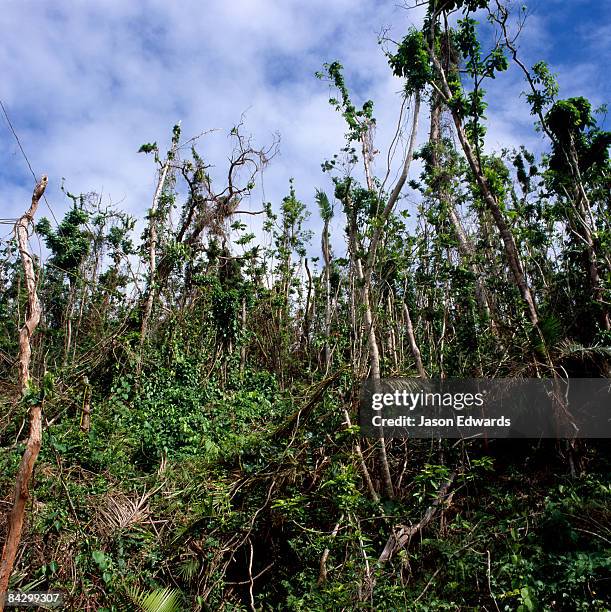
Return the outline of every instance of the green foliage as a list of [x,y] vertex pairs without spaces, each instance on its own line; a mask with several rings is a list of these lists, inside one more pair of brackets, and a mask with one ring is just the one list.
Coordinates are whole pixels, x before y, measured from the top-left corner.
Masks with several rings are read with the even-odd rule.
[[373,115],[373,103],[370,99],[364,103],[361,109],[357,109],[351,99],[343,74],[343,67],[338,61],[324,64],[325,73],[317,72],[316,75],[318,79],[327,76],[331,82],[337,89],[340,95],[340,99],[330,97],[329,102],[335,109],[341,113],[348,126],[348,132],[346,136],[348,142],[359,141],[367,132],[372,124],[376,124]]
[[44,217],[36,226],[36,231],[44,237],[45,243],[52,253],[50,262],[67,275],[71,283],[75,282],[79,268],[89,252],[91,241],[91,235],[87,228],[87,224],[90,215],[83,208],[83,196],[80,196],[80,207],[75,203],[72,209],[68,211],[56,230],[52,230],[49,220]]
[[468,17],[457,21],[457,27],[452,33],[451,40],[456,49],[465,60],[465,72],[473,81],[474,89],[465,95],[458,71],[454,70],[450,73],[449,85],[452,93],[451,108],[461,116],[469,119],[466,125],[466,129],[469,139],[479,150],[483,145],[483,139],[485,135],[485,130],[480,121],[486,118],[484,114],[487,104],[484,100],[485,91],[481,87],[482,82],[487,78],[496,78],[496,74],[507,70],[509,65],[507,58],[502,47],[497,45],[484,57],[481,44],[477,34],[477,22],[473,19]]
[[55,385],[55,379],[52,373],[48,372],[45,372],[40,386],[37,385],[30,380],[29,381],[22,397],[22,402],[28,406],[42,405],[47,400],[52,398]]
[[555,75],[551,73],[548,64],[543,61],[539,61],[532,68],[532,79],[536,89],[527,93],[526,98],[531,107],[531,113],[538,115],[542,113],[549,105],[553,103],[559,91],[559,87]]
[[413,495],[420,503],[428,499],[435,499],[442,483],[448,479],[449,475],[449,468],[444,465],[433,465],[426,463],[418,474],[412,479],[416,489]]
[[556,136],[561,143],[568,144],[573,137],[587,128],[593,127],[594,123],[591,112],[591,105],[588,100],[583,97],[577,97],[558,101],[549,112],[547,116],[547,123],[550,129]]
[[315,198],[317,203],[319,207],[320,214],[323,221],[330,221],[333,215],[333,208],[326,193],[322,191],[317,189]]
[[156,142],[152,143],[146,143],[142,145],[141,146],[138,151],[138,153],[144,153],[148,154],[149,153],[158,151],[157,144]]
[[583,175],[587,173],[607,171],[609,166],[609,154],[608,150],[611,145],[611,133],[597,129],[590,102],[585,97],[576,97],[557,101],[546,115],[546,122],[555,139],[552,155],[550,159],[550,167],[553,183],[556,189],[560,190],[576,180],[575,175],[578,170]]
[[415,91],[422,90],[430,81],[433,75],[433,71],[430,60],[423,33],[415,28],[411,28],[407,35],[404,38],[394,54],[388,54],[388,59],[390,67],[395,75],[406,79],[405,92],[409,94]]

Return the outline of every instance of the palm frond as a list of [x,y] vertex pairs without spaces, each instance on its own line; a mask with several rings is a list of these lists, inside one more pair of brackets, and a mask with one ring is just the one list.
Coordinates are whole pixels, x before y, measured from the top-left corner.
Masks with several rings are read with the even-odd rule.
[[179,574],[188,582],[192,580],[196,575],[200,569],[201,565],[198,559],[192,558],[184,561],[182,565],[179,568]]
[[180,612],[181,608],[181,603],[180,590],[168,588],[150,591],[133,586],[128,588],[126,591],[128,597],[137,607],[140,612]]

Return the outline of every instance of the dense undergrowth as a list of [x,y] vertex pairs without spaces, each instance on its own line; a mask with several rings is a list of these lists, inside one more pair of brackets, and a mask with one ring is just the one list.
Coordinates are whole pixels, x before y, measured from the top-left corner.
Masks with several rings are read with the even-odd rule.
[[[140,387],[128,375],[117,378],[108,396],[95,399],[90,432],[80,431],[79,414],[59,398],[46,406],[47,419],[57,422],[47,426],[35,478],[35,495],[22,560],[14,578],[15,586],[66,592],[72,610],[130,609],[126,595],[131,586],[152,590],[168,585],[179,590],[180,609],[248,609],[252,598],[256,607],[299,610],[353,609],[366,561],[373,566],[393,524],[419,521],[452,468],[459,472],[451,498],[446,499],[437,521],[418,536],[379,574],[373,598],[360,606],[388,610],[520,609],[525,610],[604,610],[609,601],[609,455],[605,443],[590,444],[582,450],[583,476],[569,477],[560,442],[496,441],[467,443],[412,441],[393,442],[389,450],[393,472],[399,475],[396,499],[375,502],[364,496],[353,444],[357,431],[345,427],[339,406],[353,390],[355,382],[348,372],[300,389],[280,390],[272,374],[248,371],[222,387],[209,378],[202,378],[199,363],[174,357],[173,366],[145,372]],[[2,486],[9,489],[23,449],[20,444],[2,455]],[[320,399],[297,420],[294,412],[307,406],[313,394]],[[321,582],[320,558],[328,547],[325,581]]]

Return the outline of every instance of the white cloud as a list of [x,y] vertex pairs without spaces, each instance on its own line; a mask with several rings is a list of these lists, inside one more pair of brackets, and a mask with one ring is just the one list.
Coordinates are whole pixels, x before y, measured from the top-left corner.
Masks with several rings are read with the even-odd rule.
[[[394,130],[400,102],[400,83],[391,77],[375,35],[385,26],[392,25],[395,39],[422,16],[422,9],[407,11],[393,1],[359,0],[235,0],[123,2],[119,0],[31,2],[5,1],[0,12],[0,69],[3,76],[0,92],[35,170],[50,174],[48,198],[58,217],[68,204],[59,188],[63,176],[70,192],[102,191],[126,210],[141,218],[149,205],[155,179],[152,160],[136,152],[143,142],[168,143],[172,125],[181,118],[184,136],[189,137],[215,127],[222,131],[205,137],[201,143],[202,154],[221,170],[228,151],[226,133],[247,110],[246,127],[260,146],[270,143],[274,132],[281,132],[281,152],[265,173],[265,199],[278,203],[288,190],[288,178],[294,177],[299,198],[312,205],[315,187],[328,186],[328,178],[320,173],[320,163],[341,148],[344,128],[340,117],[327,105],[328,87],[313,77],[324,61],[341,60],[357,103],[374,99],[380,163]],[[532,123],[525,104],[516,97],[523,85],[515,72],[490,93],[500,107],[490,114],[491,145],[522,142]],[[0,127],[4,147],[0,151],[0,217],[20,214],[29,199],[31,178],[7,129]],[[524,44],[530,56],[552,47],[541,9],[524,32]],[[256,192],[252,208],[260,208],[262,193]],[[427,132],[423,117],[422,136]]]

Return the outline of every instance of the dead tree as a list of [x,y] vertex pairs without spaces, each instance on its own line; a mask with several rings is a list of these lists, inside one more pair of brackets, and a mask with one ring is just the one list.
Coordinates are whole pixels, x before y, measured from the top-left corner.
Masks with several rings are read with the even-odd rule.
[[[29,488],[35,463],[41,447],[42,429],[42,407],[39,403],[30,407],[30,429],[26,448],[16,476],[13,506],[9,516],[7,537],[3,549],[0,565],[0,612],[4,609],[4,595],[7,591],[22,533],[26,504],[29,498]],[[26,391],[30,380],[31,338],[40,321],[41,315],[41,307],[36,290],[36,277],[32,257],[28,248],[28,230],[32,223],[39,203],[47,184],[48,177],[44,174],[34,189],[30,207],[26,213],[19,218],[15,226],[15,232],[21,258],[28,297],[26,321],[20,331],[19,342],[19,380],[22,393]]]
[[[177,166],[188,188],[188,198],[182,208],[180,222],[172,237],[174,242],[183,246],[193,255],[201,250],[203,237],[207,234],[216,237],[224,238],[227,232],[227,225],[234,215],[249,211],[237,210],[243,199],[249,196],[254,187],[257,176],[267,165],[277,152],[278,142],[276,138],[269,147],[262,149],[253,148],[250,138],[241,135],[241,124],[231,130],[231,135],[234,141],[234,148],[230,157],[225,186],[220,192],[215,190],[208,172],[208,167],[193,148],[194,162],[186,161]],[[162,256],[157,266],[156,273],[158,293],[162,291],[173,269],[174,264],[171,257]]]
[[140,349],[142,351],[143,345],[146,339],[149,321],[151,316],[155,295],[155,281],[157,269],[158,218],[157,218],[160,201],[164,191],[166,181],[172,160],[175,158],[178,145],[180,121],[175,129],[174,136],[172,140],[172,146],[159,172],[159,177],[152,204],[149,214],[149,277],[147,294],[142,317]]

